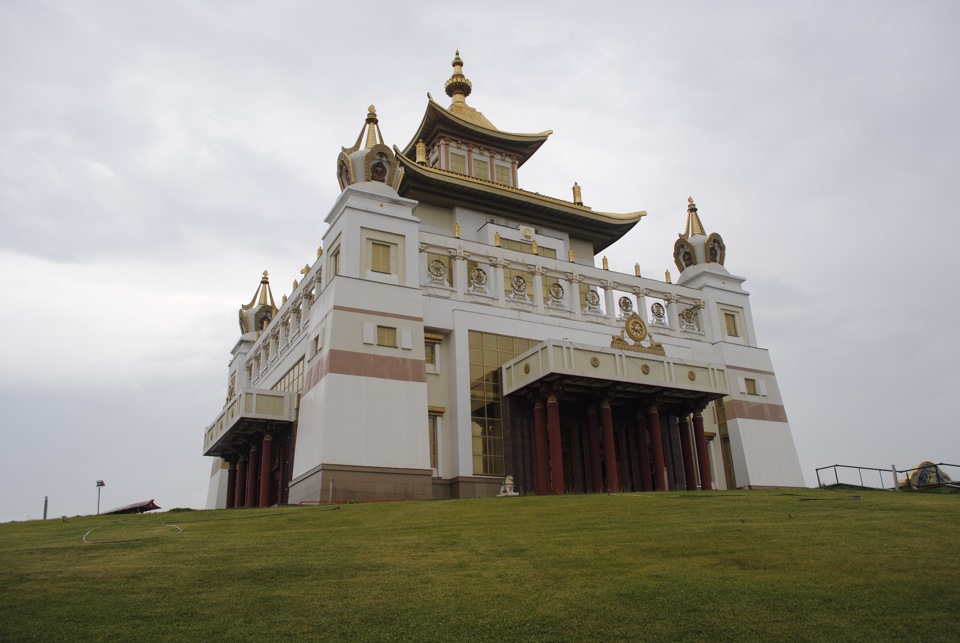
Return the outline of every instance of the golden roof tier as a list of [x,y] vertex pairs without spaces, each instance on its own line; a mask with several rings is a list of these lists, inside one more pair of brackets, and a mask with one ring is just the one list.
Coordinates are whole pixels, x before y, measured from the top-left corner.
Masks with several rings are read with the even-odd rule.
[[472,92],[472,84],[462,73],[463,62],[458,51],[452,63],[454,71],[452,77],[445,82],[445,92],[453,99],[449,107],[445,108],[434,100],[429,92],[427,109],[418,130],[403,151],[403,155],[415,160],[417,143],[423,141],[427,149],[433,148],[439,139],[446,137],[494,149],[514,157],[518,167],[531,157],[553,132],[550,130],[538,133],[512,133],[498,130],[481,112],[466,104],[466,97]]

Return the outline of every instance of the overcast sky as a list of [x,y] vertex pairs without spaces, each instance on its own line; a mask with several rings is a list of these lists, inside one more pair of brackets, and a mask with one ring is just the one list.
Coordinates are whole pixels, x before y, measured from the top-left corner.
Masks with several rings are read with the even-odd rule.
[[202,457],[202,431],[223,407],[229,352],[237,338],[236,309],[251,298],[263,269],[269,269],[278,300],[316,253],[328,210],[339,192],[335,167],[340,147],[352,145],[373,102],[386,142],[403,147],[415,133],[430,93],[442,102],[454,50],[459,48],[475,90],[468,100],[502,130],[555,133],[520,173],[521,187],[566,199],[579,181],[586,204],[603,211],[647,210],[650,215],[608,252],[611,269],[662,277],[685,219],[686,197],[695,197],[706,230],[724,235],[729,271],[747,278],[760,346],[770,349],[806,480],[813,485],[815,467],[837,463],[906,468],[922,460],[960,462],[952,391],[958,382],[956,257],[960,236],[954,205],[960,143],[960,4],[953,2],[558,2],[418,3],[30,1],[0,0],[0,272],[3,276],[0,354],[0,521],[41,517],[46,495],[53,516],[95,512],[97,479],[104,479],[103,509],[152,498],[162,507],[204,507],[212,459]]

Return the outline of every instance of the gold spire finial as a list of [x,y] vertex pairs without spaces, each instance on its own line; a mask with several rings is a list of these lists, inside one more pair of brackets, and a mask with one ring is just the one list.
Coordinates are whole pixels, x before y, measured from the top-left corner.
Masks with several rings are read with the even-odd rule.
[[455,223],[454,228],[454,237],[458,239],[460,238],[460,227],[459,223]]
[[538,244],[536,240],[532,240],[532,254],[535,255],[539,255],[539,253]]
[[687,239],[695,235],[701,235],[706,236],[706,233],[697,213],[697,209],[693,197],[688,197],[688,206],[687,210],[688,216],[686,227],[684,232],[680,236],[685,239]]
[[323,250],[322,246],[319,246],[317,250],[317,255],[316,255],[318,259],[322,257],[323,254]]
[[568,261],[573,263],[575,259],[574,250],[571,246],[568,250]]
[[366,118],[367,136],[365,146],[368,149],[373,147],[378,144],[377,129],[378,119],[376,114],[376,110],[375,106],[371,104],[368,109],[368,113]]
[[635,276],[638,277],[642,277],[640,268],[639,263],[635,263]]
[[576,181],[573,186],[573,202],[577,205],[583,206],[583,204],[581,188]]
[[416,143],[416,162],[419,164],[427,164],[426,150],[426,146],[422,138]]
[[445,82],[445,91],[449,97],[451,97],[454,103],[464,103],[467,96],[469,96],[472,90],[472,83],[462,73],[463,62],[457,49],[454,60],[452,61],[453,71],[452,77]]
[[667,284],[671,284],[672,283],[671,274],[669,270],[665,270],[665,280]]
[[602,264],[603,270],[609,270],[608,260],[606,256],[602,256]]
[[499,232],[495,232],[495,237],[494,239],[496,248],[497,247],[501,247],[501,236]]
[[268,271],[264,270],[262,274],[261,285],[258,290],[259,294],[257,305],[267,305],[274,306],[272,293],[269,286],[269,278]]

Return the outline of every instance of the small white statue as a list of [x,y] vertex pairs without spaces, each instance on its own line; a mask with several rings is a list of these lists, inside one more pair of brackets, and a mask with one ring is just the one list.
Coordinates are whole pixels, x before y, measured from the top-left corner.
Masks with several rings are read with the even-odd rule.
[[519,496],[520,494],[514,491],[514,479],[512,475],[507,475],[504,479],[504,481],[500,489],[500,492],[497,497],[515,496]]

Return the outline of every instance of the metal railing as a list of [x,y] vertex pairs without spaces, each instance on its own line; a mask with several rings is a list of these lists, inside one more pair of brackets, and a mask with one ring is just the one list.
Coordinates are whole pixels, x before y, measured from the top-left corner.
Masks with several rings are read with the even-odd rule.
[[[893,465],[887,469],[837,464],[817,468],[816,473],[819,488],[834,485],[844,485],[885,490],[899,490],[903,488],[933,488],[941,486],[958,486],[960,475],[960,464],[940,463],[925,463],[921,466],[905,469],[898,469]],[[950,468],[949,474],[944,468]],[[829,480],[832,472],[833,481]]]

